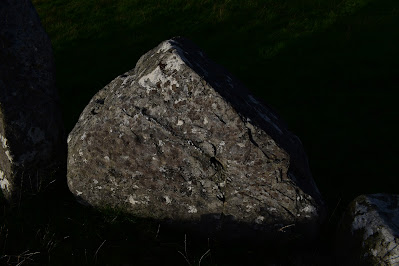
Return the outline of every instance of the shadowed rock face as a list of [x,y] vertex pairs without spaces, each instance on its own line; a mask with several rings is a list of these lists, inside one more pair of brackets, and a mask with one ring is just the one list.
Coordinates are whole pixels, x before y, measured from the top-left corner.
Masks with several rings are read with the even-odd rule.
[[0,142],[0,184],[2,193],[10,200],[15,197],[23,196],[37,192],[51,182],[55,172],[65,160],[66,156],[65,134],[63,128],[57,92],[55,85],[55,69],[50,40],[41,25],[40,20],[30,0],[1,0],[0,5]]
[[371,195],[363,195],[356,198],[349,206],[342,219],[337,232],[337,253],[341,265],[399,265],[399,195],[379,194],[373,194]]
[[301,232],[307,236],[317,231],[317,225],[324,216],[324,207],[318,190],[313,181],[300,140],[288,130],[276,113],[249,93],[247,89],[224,69],[209,60],[203,52],[187,39],[176,37],[161,44],[141,57],[134,69],[118,77],[95,95],[81,115],[78,122],[68,137],[68,186],[82,203],[100,207],[109,206],[124,210],[142,217],[195,223],[202,222],[217,230],[241,225],[262,232],[276,232],[282,227],[287,226],[285,232]]

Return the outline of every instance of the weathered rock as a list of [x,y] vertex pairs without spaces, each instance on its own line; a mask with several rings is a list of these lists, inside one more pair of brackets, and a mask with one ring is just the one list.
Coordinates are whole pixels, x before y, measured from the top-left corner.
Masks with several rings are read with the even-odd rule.
[[1,142],[0,149],[0,182],[1,190],[5,197],[10,200],[15,197],[23,197],[27,194],[35,194],[53,180],[54,172],[60,168],[61,163],[65,165],[66,153],[65,135],[59,105],[59,101],[55,84],[55,67],[50,40],[41,25],[40,20],[30,0],[1,0],[0,5],[0,138]]
[[[317,225],[323,217],[324,207],[320,195],[309,170],[307,159],[299,139],[289,132],[277,114],[250,94],[247,89],[225,70],[208,59],[203,52],[187,39],[176,37],[161,44],[141,57],[134,69],[118,77],[95,95],[83,112],[68,138],[68,184],[71,191],[84,203],[95,206],[110,206],[125,210],[138,216],[176,221],[200,222],[230,231],[238,225],[265,232],[286,232],[305,232],[306,236],[317,231]],[[307,231],[300,227],[308,225]]]
[[356,198],[349,206],[344,215],[338,228],[337,237],[337,253],[340,265],[399,265],[399,195],[379,194],[373,194],[371,195],[363,195]]

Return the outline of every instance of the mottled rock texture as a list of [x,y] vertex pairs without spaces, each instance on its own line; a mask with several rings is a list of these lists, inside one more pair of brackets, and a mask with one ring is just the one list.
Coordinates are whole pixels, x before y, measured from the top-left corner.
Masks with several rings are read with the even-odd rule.
[[0,142],[0,183],[2,194],[9,200],[30,194],[35,194],[53,180],[54,174],[66,160],[66,152],[65,135],[59,105],[59,101],[55,84],[55,67],[50,40],[42,27],[39,17],[30,0],[1,0],[0,5]]
[[134,69],[118,77],[95,95],[84,110],[68,138],[68,184],[71,191],[84,203],[100,207],[109,206],[125,210],[138,216],[176,221],[203,222],[219,230],[242,225],[263,232],[305,232],[307,236],[316,230],[324,212],[322,200],[309,170],[307,159],[299,139],[289,131],[275,112],[251,95],[245,87],[223,68],[210,61],[202,51],[186,38],[177,37],[163,42],[140,58]]
[[371,195],[363,195],[356,198],[349,206],[342,219],[338,228],[337,239],[338,265],[399,265],[399,195],[381,194],[373,194]]

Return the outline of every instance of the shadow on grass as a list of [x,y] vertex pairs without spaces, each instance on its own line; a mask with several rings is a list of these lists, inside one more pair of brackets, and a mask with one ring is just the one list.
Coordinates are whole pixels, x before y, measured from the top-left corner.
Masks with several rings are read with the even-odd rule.
[[316,246],[310,244],[302,247],[286,245],[282,246],[272,242],[228,241],[224,238],[214,237],[209,238],[197,231],[187,231],[184,226],[146,219],[137,218],[122,212],[104,208],[101,212],[83,206],[77,203],[63,181],[58,181],[45,191],[13,206],[7,204],[2,206],[0,234],[0,264],[5,265],[55,265],[198,265],[250,265],[256,265],[268,263],[278,263],[278,265],[309,265],[316,261],[324,260],[327,255]]

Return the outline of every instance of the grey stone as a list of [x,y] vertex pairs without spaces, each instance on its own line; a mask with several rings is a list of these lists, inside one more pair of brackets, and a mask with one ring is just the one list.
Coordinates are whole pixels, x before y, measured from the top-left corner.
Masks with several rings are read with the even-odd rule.
[[176,37],[162,43],[141,57],[133,70],[119,76],[94,96],[83,112],[68,138],[68,184],[71,191],[82,203],[94,206],[118,208],[138,216],[161,220],[189,222],[195,224],[210,225],[210,230],[242,231],[244,227],[253,232],[280,233],[292,236],[295,232],[307,237],[315,233],[324,216],[324,205],[310,172],[306,156],[299,138],[292,134],[273,110],[249,93],[245,87],[223,68],[210,61],[202,51],[186,38]]
[[341,265],[399,265],[399,195],[381,194],[373,194],[371,195],[363,195],[356,198],[349,206],[344,215],[338,228],[337,239],[337,254]]
[[55,86],[55,67],[50,40],[42,27],[39,17],[32,3],[28,0],[1,0],[0,5],[0,141],[0,183],[2,194],[8,199],[18,198],[37,193],[54,180],[54,174],[66,163],[66,151],[65,137],[59,104],[58,93]]

